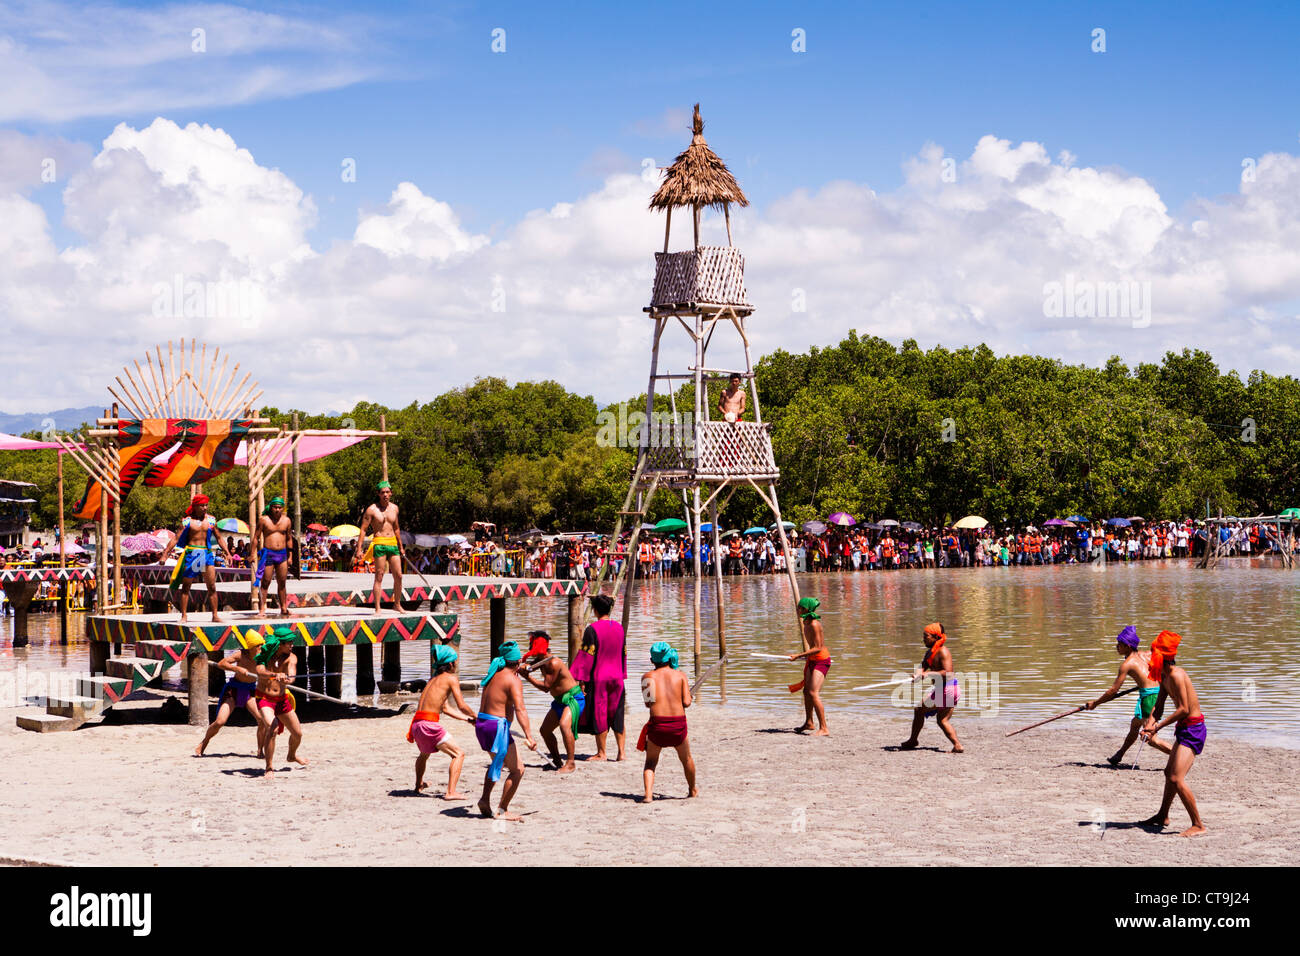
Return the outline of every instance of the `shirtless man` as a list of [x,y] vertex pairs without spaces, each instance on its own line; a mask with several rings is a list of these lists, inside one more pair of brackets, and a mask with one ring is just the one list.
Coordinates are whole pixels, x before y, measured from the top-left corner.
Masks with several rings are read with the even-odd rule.
[[504,767],[509,773],[503,788],[497,816],[505,820],[522,822],[522,817],[508,812],[508,807],[521,782],[523,770],[510,730],[511,721],[517,719],[524,732],[526,746],[535,751],[537,746],[532,736],[518,672],[522,654],[515,640],[502,643],[481,683],[482,691],[479,711],[475,723],[476,736],[482,750],[492,755],[491,763],[485,773],[482,795],[477,805],[484,817],[492,818],[491,795]]
[[[1122,659],[1116,678],[1111,687],[1098,697],[1085,703],[1088,711],[1111,699],[1121,690],[1126,678],[1131,677],[1139,689],[1139,697],[1127,736],[1118,751],[1106,760],[1113,767],[1118,767],[1128,749],[1137,739],[1144,722],[1153,712],[1160,685],[1148,676],[1149,663],[1147,657],[1138,650],[1140,643],[1136,629],[1131,625],[1126,627],[1117,635],[1115,649]],[[1151,736],[1148,741],[1152,746],[1167,754],[1171,752],[1169,746]]]
[[[1179,835],[1189,837],[1206,832],[1192,792],[1185,781],[1196,756],[1202,752],[1206,739],[1205,723],[1196,692],[1185,670],[1176,664],[1176,654],[1181,638],[1173,632],[1162,631],[1152,643],[1148,677],[1159,682],[1160,692],[1152,715],[1145,719],[1143,730],[1144,737],[1153,735],[1166,725],[1175,724],[1175,743],[1165,769],[1166,782],[1159,812],[1141,823],[1162,828],[1168,825],[1170,808],[1175,794],[1180,798],[1191,819],[1191,826]],[[1172,699],[1176,710],[1167,718],[1161,720],[1166,699]]]
[[289,688],[296,676],[297,661],[293,651],[292,631],[286,625],[276,627],[255,657],[258,680],[256,695],[262,726],[259,732],[265,756],[265,778],[272,779],[276,737],[287,728],[291,732],[286,761],[307,767],[308,761],[296,753],[302,741],[302,728],[296,713],[296,701]]
[[637,749],[647,753],[643,773],[644,791],[643,804],[653,801],[654,776],[661,750],[667,746],[675,749],[684,770],[690,798],[698,796],[695,765],[690,750],[685,710],[692,702],[690,683],[678,668],[678,654],[668,643],[661,641],[651,645],[650,656],[653,669],[643,674],[640,681],[644,700],[651,713],[638,741]]
[[258,555],[256,575],[260,582],[259,591],[259,610],[261,615],[265,617],[271,574],[273,570],[278,584],[278,599],[281,617],[289,617],[286,590],[292,532],[292,522],[285,512],[283,497],[277,496],[272,498],[265,513],[260,516],[252,535],[251,550]]
[[378,504],[370,505],[364,514],[356,547],[356,558],[361,559],[362,548],[368,529],[373,529],[374,537],[369,550],[373,557],[375,575],[373,593],[375,612],[380,612],[382,597],[382,587],[385,571],[391,570],[394,581],[393,590],[395,606],[400,607],[402,583],[402,571],[404,555],[398,518],[398,508],[392,501],[391,485],[387,480],[378,483]]
[[719,411],[723,419],[733,424],[742,420],[746,407],[747,399],[746,394],[741,385],[741,376],[737,373],[732,373],[729,379],[729,386],[722,391],[719,401]]
[[[529,631],[530,647],[524,658],[531,662],[520,669],[520,673],[535,687],[551,694],[553,701],[539,731],[548,748],[548,755],[558,774],[571,773],[576,769],[574,758],[577,727],[585,702],[585,696],[581,687],[563,660],[549,653],[549,637],[545,631]],[[554,731],[559,727],[567,756],[560,759]],[[541,671],[541,681],[532,675],[533,668]]]
[[813,736],[829,736],[824,708],[820,695],[820,691],[832,662],[829,652],[825,645],[823,628],[816,610],[820,603],[817,598],[807,597],[800,600],[798,607],[804,639],[809,648],[804,653],[788,655],[791,661],[803,659],[805,663],[804,679],[788,687],[791,693],[803,691],[806,720],[796,731],[801,732],[814,730],[814,712],[820,725]]
[[[915,708],[911,736],[900,745],[900,749],[911,750],[918,746],[919,734],[927,717],[936,716],[939,727],[952,744],[952,753],[963,753],[964,749],[960,743],[949,720],[960,696],[951,652],[945,647],[946,635],[941,624],[936,622],[925,626],[923,633],[923,641],[927,649],[921,665],[914,673],[914,680],[929,677],[933,684],[926,693],[921,706]],[[942,683],[942,699],[937,691]]]
[[202,578],[207,587],[213,623],[220,623],[216,583],[214,550],[226,554],[227,563],[233,563],[234,557],[222,545],[216,530],[216,518],[207,514],[208,496],[200,494],[194,496],[177,536],[166,548],[158,562],[164,564],[174,548],[182,548],[169,583],[169,591],[179,590],[180,623],[186,623],[191,585],[195,579]]
[[226,655],[217,665],[221,669],[231,673],[219,696],[219,707],[215,718],[209,726],[201,743],[196,747],[195,756],[203,757],[207,745],[225,725],[232,713],[240,707],[245,708],[254,719],[258,728],[258,757],[262,756],[261,736],[262,722],[255,696],[257,681],[255,651],[265,643],[260,634],[250,631],[246,636],[246,647],[237,652]]
[[460,693],[458,676],[453,669],[459,653],[454,649],[441,644],[433,646],[434,675],[422,692],[406,738],[408,742],[416,744],[420,752],[415,764],[417,794],[429,786],[423,778],[429,756],[435,751],[445,753],[451,759],[447,788],[442,798],[447,801],[468,799],[467,795],[456,791],[466,754],[440,725],[440,716],[443,712],[474,725],[475,717]]

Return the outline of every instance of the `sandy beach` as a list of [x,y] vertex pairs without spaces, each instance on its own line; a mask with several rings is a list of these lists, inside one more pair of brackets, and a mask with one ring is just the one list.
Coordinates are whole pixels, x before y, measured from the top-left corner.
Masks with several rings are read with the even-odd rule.
[[[6,768],[0,795],[0,860],[102,865],[224,865],[268,863],[297,865],[466,864],[774,865],[969,864],[1054,865],[1290,865],[1300,849],[1300,799],[1292,785],[1300,768],[1300,752],[1241,744],[1213,734],[1190,779],[1210,832],[1196,839],[1180,839],[1187,816],[1176,801],[1169,830],[1159,833],[1131,825],[1158,809],[1164,757],[1148,749],[1138,770],[1113,770],[1104,763],[1115,738],[1064,721],[1007,740],[1007,722],[970,717],[957,723],[968,753],[949,755],[932,723],[923,732],[919,751],[899,752],[908,720],[831,715],[831,738],[810,738],[790,731],[800,717],[795,704],[763,711],[699,703],[689,713],[701,795],[689,801],[675,755],[661,759],[653,805],[640,804],[641,762],[632,747],[644,715],[636,706],[629,713],[629,760],[622,763],[581,760],[577,772],[563,777],[543,769],[542,757],[524,752],[527,772],[512,809],[525,816],[519,825],[481,819],[471,805],[412,794],[415,747],[405,742],[407,715],[355,716],[326,704],[307,711],[303,752],[312,765],[262,779],[251,725],[227,726],[203,759],[190,756],[201,734],[187,725],[164,723],[157,706],[163,693],[149,691],[111,711],[105,723],[68,733],[38,735],[15,729],[11,710],[0,711],[0,764]],[[461,790],[477,794],[486,764],[466,723],[447,724],[468,753]],[[433,794],[446,787],[446,758],[429,761]],[[580,739],[579,755],[595,750],[590,737]]]

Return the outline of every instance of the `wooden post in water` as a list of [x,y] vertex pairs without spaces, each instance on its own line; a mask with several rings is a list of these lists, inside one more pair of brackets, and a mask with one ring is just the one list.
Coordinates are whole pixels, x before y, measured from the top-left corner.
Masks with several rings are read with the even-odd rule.
[[489,656],[493,658],[497,656],[501,645],[505,640],[506,630],[505,599],[501,597],[492,597],[489,602],[490,618],[490,635]]
[[359,641],[354,644],[356,652],[357,669],[356,684],[358,698],[373,696],[375,688],[373,657],[373,644],[366,641]]
[[568,599],[567,616],[567,647],[568,653],[567,660],[571,662],[577,654],[580,645],[583,628],[583,611],[581,595],[570,595]]

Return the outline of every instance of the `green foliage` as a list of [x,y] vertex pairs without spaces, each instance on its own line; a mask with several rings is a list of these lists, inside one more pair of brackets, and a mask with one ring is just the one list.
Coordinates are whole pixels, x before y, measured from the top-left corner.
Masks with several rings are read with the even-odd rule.
[[[1206,505],[1234,514],[1272,513],[1300,503],[1300,381],[1253,372],[1246,381],[1221,372],[1206,352],[1188,350],[1130,369],[1119,356],[1094,369],[1036,356],[997,356],[987,347],[921,350],[911,339],[896,347],[882,339],[851,334],[837,346],[796,354],[778,350],[759,361],[756,384],[782,475],[780,490],[785,517],[797,523],[843,510],[865,519],[891,517],[938,524],[975,512],[995,522],[1025,523],[1073,513],[1159,518],[1202,514]],[[341,418],[299,412],[301,427],[377,429],[382,419],[397,436],[388,441],[389,471],[407,530],[464,530],[476,519],[512,528],[607,531],[614,525],[634,463],[633,450],[597,444],[597,403],[552,382],[510,384],[490,377],[399,410],[363,402]],[[373,439],[302,468],[304,523],[357,523],[382,473],[379,443]],[[39,485],[33,524],[48,528],[57,522],[54,452],[7,453],[0,474]],[[186,504],[186,490],[139,488],[130,495],[123,512],[123,528],[131,532],[175,525]],[[245,471],[238,468],[204,486],[218,517],[247,517]],[[747,489],[734,495],[721,516],[724,526],[742,528],[771,521],[759,496]],[[651,505],[649,521],[684,515],[680,492],[659,491]],[[66,457],[65,496],[68,514],[84,488],[85,475]],[[689,383],[675,394],[679,411],[693,407]],[[264,415],[287,426],[293,414],[270,408]],[[629,410],[644,410],[644,394],[628,399]],[[667,413],[670,399],[660,394],[655,408]],[[282,487],[273,476],[269,494]]]

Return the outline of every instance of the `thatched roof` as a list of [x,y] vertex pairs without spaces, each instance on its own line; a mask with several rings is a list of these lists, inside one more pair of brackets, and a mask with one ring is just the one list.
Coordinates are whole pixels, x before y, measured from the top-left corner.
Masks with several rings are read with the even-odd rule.
[[703,123],[697,102],[694,109],[692,142],[674,161],[650,203],[650,209],[668,209],[673,207],[694,205],[724,207],[728,202],[747,207],[748,201],[727,166],[708,146],[703,136]]

